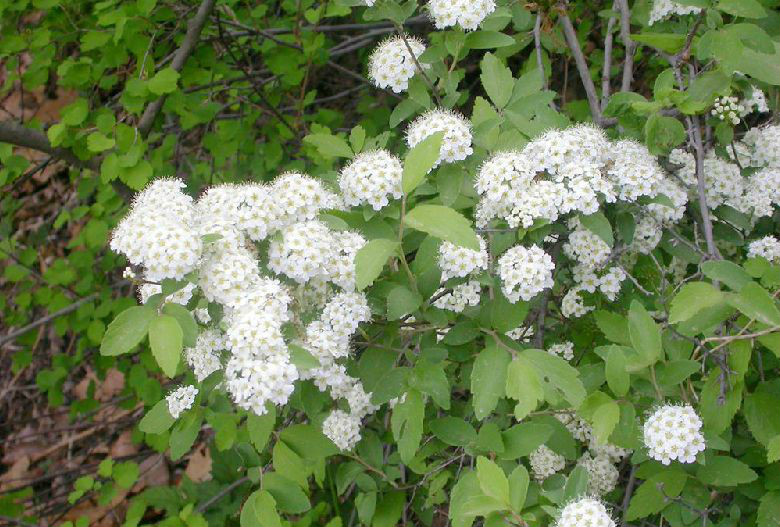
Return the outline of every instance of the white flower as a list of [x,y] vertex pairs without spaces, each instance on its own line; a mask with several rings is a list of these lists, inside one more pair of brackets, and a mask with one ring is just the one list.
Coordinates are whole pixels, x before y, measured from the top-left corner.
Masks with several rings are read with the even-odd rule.
[[488,255],[486,243],[482,237],[478,237],[480,250],[478,251],[459,246],[447,241],[442,242],[439,248],[438,259],[439,266],[442,271],[441,280],[443,282],[453,277],[460,278],[465,277],[481,270],[486,270],[488,266]]
[[345,204],[351,206],[365,204],[371,205],[374,210],[379,210],[388,204],[390,199],[399,199],[403,194],[401,187],[403,167],[399,159],[385,150],[377,150],[358,154],[353,161],[342,170],[339,179],[339,185]]
[[561,305],[561,312],[565,318],[577,318],[583,316],[596,308],[592,306],[586,306],[580,293],[583,289],[579,287],[575,287],[568,291],[562,300]]
[[201,382],[214,372],[221,369],[221,365],[219,351],[227,349],[227,343],[223,335],[218,330],[208,329],[200,332],[197,338],[195,347],[184,349],[184,356],[187,362],[192,369],[198,381]]
[[759,170],[747,178],[744,194],[731,202],[734,207],[744,213],[750,214],[755,218],[770,216],[774,213],[774,207],[780,205],[780,167],[767,167]]
[[773,125],[760,128],[752,128],[743,138],[744,143],[749,146],[753,150],[751,162],[751,166],[764,167],[780,168],[780,125]]
[[177,388],[166,397],[167,404],[169,412],[174,419],[176,419],[184,412],[191,408],[198,393],[198,389],[191,385],[190,385]]
[[751,89],[750,96],[744,99],[741,103],[744,109],[741,115],[743,117],[754,111],[761,113],[765,113],[769,111],[769,109],[764,92],[760,89],[752,85]]
[[[457,285],[453,288],[452,292],[444,294],[438,298],[433,304],[435,307],[456,312],[462,312],[466,306],[476,306],[480,303],[481,284],[477,281],[472,280],[466,283]],[[433,294],[436,296],[442,293],[445,289],[441,288]]]
[[588,472],[588,493],[595,496],[602,496],[612,491],[616,486],[619,479],[619,472],[607,456],[601,456],[591,457],[590,453],[585,453],[578,462],[578,465],[583,467]]
[[567,429],[572,435],[576,439],[581,442],[587,442],[591,440],[592,434],[592,429],[588,423],[577,416],[573,413],[556,413],[555,416]]
[[632,202],[643,196],[654,196],[657,192],[660,184],[665,175],[656,159],[648,150],[646,146],[638,142],[630,140],[620,140],[612,144],[609,151],[610,163],[607,173],[618,191],[618,196],[620,200]]
[[738,125],[741,121],[740,116],[745,115],[746,113],[746,109],[744,105],[739,103],[738,98],[733,96],[726,96],[717,98],[710,113],[717,119],[730,123],[732,125]]
[[444,132],[443,138],[440,150],[440,154],[435,166],[443,162],[453,162],[465,159],[474,151],[471,146],[472,140],[471,127],[469,122],[460,115],[450,110],[437,109],[432,110],[417,118],[407,129],[407,143],[410,148],[415,146],[431,135],[437,132]]
[[773,263],[780,263],[780,240],[773,236],[767,236],[750,242],[748,249],[748,257],[762,257]]
[[555,267],[550,256],[537,246],[527,248],[518,244],[502,255],[498,262],[499,274],[502,284],[502,291],[510,302],[515,303],[521,299],[528,301],[544,290],[553,286],[552,273]]
[[281,240],[273,240],[268,249],[269,260],[268,267],[277,274],[284,274],[300,283],[305,282],[316,277],[324,277],[328,275],[329,266],[335,256],[334,252],[335,244],[334,238],[328,228],[322,223],[318,221],[309,221],[295,224],[283,230]]
[[616,523],[612,519],[603,504],[595,499],[586,497],[570,503],[564,507],[558,520],[554,527],[616,527]]
[[565,458],[553,451],[545,445],[541,445],[529,455],[529,461],[532,473],[535,479],[540,483],[550,476],[562,470],[565,466]]
[[280,213],[279,222],[279,228],[296,223],[314,219],[321,210],[338,207],[340,202],[337,196],[324,188],[320,182],[308,176],[298,173],[290,172],[281,175],[273,181],[270,191],[274,202],[279,208]]
[[495,10],[495,4],[494,0],[431,0],[427,6],[434,20],[437,29],[442,29],[454,26],[458,23],[464,30],[475,30],[485,18]]
[[325,420],[322,426],[323,434],[336,444],[341,451],[348,451],[352,450],[361,438],[360,432],[361,420],[347,413],[340,410],[334,410]]
[[653,215],[644,215],[636,222],[635,227],[632,244],[633,249],[643,254],[649,254],[658,244],[662,237],[662,227],[659,221]]
[[[416,66],[415,61],[425,50],[425,46],[422,41],[414,37],[406,36],[406,43],[401,36],[394,36],[385,40],[376,47],[369,58],[368,74],[372,82],[380,88],[390,87],[396,94],[407,90],[409,80],[416,74]],[[420,63],[421,67],[427,68],[430,66]],[[411,47],[412,54],[408,53]]]
[[654,0],[648,24],[652,26],[656,22],[660,21],[672,15],[684,16],[685,15],[698,13],[702,10],[698,7],[684,5],[672,0]]
[[547,350],[548,353],[552,355],[558,356],[568,361],[572,360],[574,358],[573,343],[568,341],[564,342],[551,345]]
[[570,228],[575,229],[570,232],[568,240],[563,246],[564,253],[570,258],[580,264],[587,269],[596,269],[606,262],[609,258],[611,253],[611,249],[609,245],[597,235],[588,229],[582,227],[577,219],[573,218],[569,223]]
[[682,463],[691,463],[695,462],[697,454],[706,449],[704,438],[701,433],[702,421],[691,406],[686,406],[665,405],[657,409],[645,423],[643,431],[644,444],[648,449],[649,456],[667,465],[674,459]]

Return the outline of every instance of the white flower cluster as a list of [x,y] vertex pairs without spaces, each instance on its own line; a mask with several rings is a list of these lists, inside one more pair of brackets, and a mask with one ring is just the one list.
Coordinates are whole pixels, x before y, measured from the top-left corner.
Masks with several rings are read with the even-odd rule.
[[772,263],[780,263],[780,240],[773,236],[767,236],[753,241],[749,244],[748,251],[748,257],[755,257],[760,256]]
[[655,23],[663,20],[672,15],[684,16],[690,14],[696,14],[700,12],[701,8],[681,4],[672,0],[654,0],[652,10],[651,10],[648,24],[652,26]]
[[574,357],[574,346],[572,342],[566,341],[567,342],[558,343],[551,345],[547,350],[548,353],[562,358],[568,361],[572,360]]
[[518,327],[506,332],[505,335],[510,338],[517,341],[526,343],[529,342],[535,331],[533,326],[518,326]]
[[324,435],[329,438],[343,451],[351,450],[360,441],[360,427],[361,423],[360,419],[355,419],[349,414],[341,410],[334,410],[324,421],[322,426]]
[[176,419],[184,412],[190,409],[192,406],[198,393],[198,389],[191,385],[183,386],[178,388],[166,396],[167,405],[169,412],[174,419]]
[[510,302],[515,303],[522,299],[527,302],[545,289],[550,288],[554,285],[552,274],[555,267],[550,256],[537,246],[527,248],[520,245],[511,248],[500,257],[498,264],[499,276],[502,282],[502,290],[505,296]]
[[[401,36],[394,36],[385,40],[377,46],[369,58],[368,71],[369,78],[379,88],[391,88],[396,94],[408,90],[408,82],[416,73],[415,59],[419,62],[419,57],[425,50],[425,46],[422,41],[414,37],[406,36],[406,43]],[[421,68],[429,67],[420,63]],[[412,54],[408,53],[411,47]]]
[[488,266],[488,254],[486,242],[482,237],[478,237],[480,250],[478,251],[459,246],[447,241],[442,242],[439,248],[438,257],[439,266],[442,272],[441,277],[442,282],[454,277],[459,278],[465,277],[481,270],[486,270]]
[[406,138],[408,146],[412,148],[434,133],[439,132],[444,132],[440,153],[435,166],[443,162],[451,163],[462,160],[472,154],[472,136],[470,123],[462,116],[450,110],[442,109],[434,109],[422,115],[409,125]]
[[579,417],[572,411],[571,413],[556,413],[555,416],[567,429],[575,439],[581,442],[586,443],[590,441],[592,436],[592,429],[588,423]]
[[201,331],[197,338],[195,348],[185,348],[184,353],[185,359],[195,375],[198,381],[201,382],[214,372],[221,369],[220,352],[228,348],[228,344],[225,336],[215,329],[207,329]]
[[616,527],[616,523],[612,519],[603,504],[595,499],[586,497],[570,503],[564,507],[558,520],[554,527]]
[[[186,305],[192,297],[195,289],[195,285],[191,283],[186,283],[182,288],[166,296],[163,302],[168,302]],[[161,285],[154,283],[143,283],[138,288],[138,296],[142,304],[144,304],[154,295],[159,294],[163,291]]]
[[181,189],[186,185],[180,180],[162,179],[156,181],[136,196],[130,212],[119,224],[113,234],[110,244],[112,250],[123,253],[133,265],[142,266],[145,270],[145,279],[155,282],[168,278],[180,280],[196,268],[201,255],[202,245],[201,240],[193,226],[195,221],[195,209],[192,198],[183,193]]
[[750,96],[742,100],[741,104],[744,109],[741,115],[743,117],[753,112],[764,113],[768,112],[769,110],[765,94],[762,90],[754,86],[751,89]]
[[529,463],[535,479],[540,483],[550,476],[564,469],[565,465],[565,458],[553,451],[545,445],[541,445],[529,455]]
[[[742,176],[739,166],[716,156],[712,150],[706,154],[703,163],[707,202],[710,207],[716,207],[723,204],[734,204],[744,192],[745,180]],[[682,149],[675,149],[670,153],[669,161],[674,164],[682,166],[676,171],[680,179],[692,189],[697,186],[695,157]]]
[[682,463],[691,463],[695,462],[697,454],[705,449],[705,441],[701,433],[702,421],[691,406],[666,405],[657,409],[645,423],[643,431],[643,438],[650,457],[668,466],[672,460],[677,460]]
[[760,128],[753,128],[744,136],[743,141],[751,150],[751,166],[775,168],[780,168],[780,125],[773,125]]
[[734,207],[745,213],[751,213],[756,218],[768,216],[772,216],[775,207],[780,205],[780,166],[763,168],[752,174],[746,181],[744,194],[735,200]]
[[474,186],[481,197],[476,213],[477,224],[482,228],[495,218],[503,219],[513,228],[519,227],[530,228],[536,220],[556,221],[560,216],[573,212],[592,214],[599,209],[600,201],[613,202],[619,199],[632,202],[643,196],[654,197],[669,185],[668,179],[654,158],[643,145],[628,140],[610,143],[602,131],[594,126],[579,125],[563,130],[552,130],[530,142],[520,151],[497,153],[482,165]]
[[351,206],[367,203],[375,210],[379,210],[388,204],[390,199],[399,199],[403,194],[401,186],[403,167],[400,160],[385,150],[377,150],[363,153],[356,156],[354,160],[342,170],[339,179],[339,185],[345,204]]
[[662,225],[653,215],[645,215],[636,220],[632,244],[632,248],[638,252],[644,254],[649,254],[658,244],[661,240],[663,232]]
[[597,269],[607,262],[611,253],[611,249],[608,244],[597,235],[588,229],[584,228],[575,217],[569,223],[570,228],[573,228],[569,235],[567,242],[563,246],[563,250],[565,254],[579,265],[586,269]]
[[433,305],[437,308],[457,312],[462,312],[468,306],[474,306],[478,305],[480,301],[481,285],[478,281],[472,280],[468,282],[454,286],[451,292],[444,293],[445,289],[441,288],[434,293],[434,297],[441,295],[434,301]]
[[429,10],[434,20],[437,29],[443,29],[454,26],[458,24],[465,30],[476,30],[480,23],[489,15],[494,11],[496,6],[494,0],[431,0],[428,5]]
[[[347,415],[349,423],[338,413],[327,422],[333,440],[343,446],[346,437],[353,446],[363,417],[377,409],[357,379],[351,378],[336,360],[350,354],[350,337],[371,314],[363,294],[354,292],[356,252],[367,242],[361,235],[346,231],[332,231],[316,219],[322,209],[343,207],[342,198],[325,189],[320,182],[299,173],[285,173],[270,184],[222,185],[211,188],[196,202],[182,193],[183,183],[175,180],[156,181],[138,196],[133,208],[114,233],[111,247],[126,254],[132,264],[144,267],[144,279],[180,278],[194,270],[197,280],[169,296],[167,300],[186,304],[194,297],[202,300],[192,312],[203,326],[194,347],[186,349],[183,355],[199,382],[224,367],[224,388],[238,407],[260,415],[267,413],[267,404],[286,405],[299,377],[313,378],[321,389],[329,388],[334,399],[346,398],[351,410]],[[287,328],[300,325],[311,309],[321,309],[320,317],[305,328],[305,334],[297,336],[322,365],[313,371],[301,371],[292,363],[288,341],[296,341]],[[368,167],[370,174],[351,174],[357,179],[391,179],[388,170],[396,170],[394,184],[375,185],[373,192],[384,196],[359,196],[373,205],[398,195],[400,165],[377,163]],[[184,387],[167,397],[172,416],[176,417],[194,401],[195,387]],[[212,321],[202,299],[222,305],[222,318]],[[145,299],[161,290],[156,284],[144,284],[140,292]],[[286,277],[300,284],[291,289],[270,273]],[[260,242],[271,237],[266,256],[260,253]],[[191,240],[185,252],[171,240]],[[344,200],[353,200],[355,195],[345,191]],[[165,247],[161,253],[154,244]],[[302,302],[314,298],[318,302]]]
[[612,491],[616,486],[619,479],[619,472],[611,460],[607,456],[603,455],[593,457],[591,454],[586,452],[578,461],[578,465],[583,467],[588,472],[588,493],[595,496],[602,496]]
[[716,99],[710,114],[721,121],[726,121],[733,125],[738,125],[741,121],[740,116],[747,114],[746,107],[740,103],[738,98],[734,96],[726,96]]

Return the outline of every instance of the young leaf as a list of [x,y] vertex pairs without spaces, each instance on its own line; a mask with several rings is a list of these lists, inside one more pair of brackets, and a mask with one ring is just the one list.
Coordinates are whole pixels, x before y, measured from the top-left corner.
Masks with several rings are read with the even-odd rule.
[[155,317],[155,312],[152,308],[145,306],[135,306],[122,311],[108,326],[104,334],[101,344],[100,351],[102,355],[115,356],[130,352],[133,348],[143,340],[147,333],[151,322]]
[[510,360],[509,354],[503,349],[491,345],[481,351],[475,360],[471,376],[471,391],[473,395],[473,404],[475,415],[479,420],[486,418],[495,408],[499,400],[505,393],[507,370]]
[[750,318],[772,326],[780,326],[780,312],[777,307],[773,298],[765,289],[756,283],[751,281],[743,287],[739,293],[731,295],[727,298],[728,303]]
[[476,463],[477,471],[477,475],[482,492],[486,495],[504,504],[509,505],[510,501],[508,480],[502,469],[494,462],[483,456],[479,456]]
[[490,53],[486,53],[481,63],[481,73],[480,78],[484,88],[494,105],[500,109],[506,106],[512,94],[514,80],[510,69],[503,64],[497,57]]
[[152,434],[160,434],[168,430],[176,420],[171,415],[168,409],[168,404],[166,399],[162,399],[151,408],[139,423],[139,431]]
[[161,369],[168,377],[173,378],[176,374],[176,370],[180,360],[183,344],[183,332],[177,321],[173,316],[167,315],[160,315],[153,320],[149,326],[149,337],[152,353]]
[[244,503],[240,516],[240,527],[256,527],[260,526],[267,527],[281,527],[281,520],[276,510],[276,502],[270,493],[266,490],[257,490],[251,494]]
[[526,468],[520,463],[512,472],[509,477],[509,484],[510,506],[514,512],[519,513],[522,509],[525,503],[530,482],[529,474]]
[[709,283],[703,282],[689,282],[682,287],[672,300],[670,305],[669,322],[674,323],[682,322],[689,319],[702,310],[716,306],[724,302],[723,294]]
[[391,424],[393,435],[398,444],[398,450],[403,462],[408,463],[412,460],[419,446],[423,435],[424,401],[421,393],[413,388],[406,392],[406,397],[404,401],[396,405],[392,413]]
[[660,329],[641,303],[637,300],[633,300],[629,309],[628,322],[629,335],[632,345],[642,358],[645,365],[650,365],[659,360],[662,356],[662,342]]
[[460,246],[477,251],[479,250],[479,241],[469,221],[459,213],[447,206],[423,204],[417,206],[406,214],[405,223],[410,227],[427,233]]
[[351,158],[353,154],[352,150],[345,140],[335,135],[324,133],[309,134],[304,138],[304,142],[314,145],[318,149],[319,153],[325,157],[338,157]]
[[374,280],[380,275],[383,268],[389,257],[395,253],[399,245],[395,240],[381,239],[375,239],[370,241],[357,252],[355,259],[356,286],[358,290],[362,290],[373,283]]
[[442,441],[447,444],[453,446],[466,446],[474,442],[477,438],[477,434],[473,426],[461,418],[452,416],[447,416],[435,420],[430,423],[430,427],[433,434]]
[[630,376],[626,368],[626,361],[625,356],[621,348],[617,346],[610,346],[607,356],[605,369],[606,379],[609,386],[612,391],[616,396],[621,397],[628,393],[630,381]]
[[435,132],[414,147],[408,152],[404,162],[402,180],[402,189],[404,193],[409,194],[423,181],[425,177],[431,170],[438,159],[444,134],[443,132]]
[[614,245],[614,238],[611,225],[603,213],[599,212],[589,215],[580,215],[579,218],[583,226],[595,234],[611,247]]

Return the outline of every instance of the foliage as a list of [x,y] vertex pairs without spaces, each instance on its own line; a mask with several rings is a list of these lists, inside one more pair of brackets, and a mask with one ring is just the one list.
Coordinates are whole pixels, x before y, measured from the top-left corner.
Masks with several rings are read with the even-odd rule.
[[[26,117],[24,131],[0,120],[0,252],[7,295],[0,299],[4,327],[23,327],[46,310],[58,335],[72,334],[75,345],[53,355],[36,380],[53,407],[66,403],[63,387],[71,372],[88,362],[101,376],[114,367],[127,377],[123,404],[147,408],[132,437],[179,463],[199,440],[208,442],[212,464],[210,480],[147,489],[130,500],[123,525],[443,525],[553,525],[564,506],[593,491],[593,475],[580,462],[606,445],[624,454],[612,460],[619,484],[601,497],[618,523],[720,526],[780,525],[780,303],[780,255],[758,254],[750,243],[780,231],[777,197],[766,215],[719,196],[719,158],[747,189],[762,168],[780,170],[769,161],[747,162],[750,136],[777,117],[780,80],[780,10],[772,0],[690,0],[679,3],[697,11],[649,24],[653,2],[500,2],[475,31],[436,29],[415,0],[260,2],[60,2],[20,0],[0,3],[0,55],[5,71],[2,93],[68,90],[77,95],[54,123]],[[184,356],[207,326],[190,312],[206,308],[218,327],[222,307],[198,292],[185,307],[169,298],[199,277],[162,281],[144,304],[130,296],[145,278],[121,274],[128,262],[107,245],[134,192],[163,177],[181,177],[191,196],[223,183],[269,182],[286,171],[304,172],[338,192],[339,170],[365,152],[383,148],[403,160],[400,198],[377,210],[368,204],[321,211],[318,218],[334,232],[358,231],[367,241],[353,258],[357,290],[366,293],[372,316],[354,335],[345,369],[363,385],[379,410],[363,419],[356,448],[340,450],[321,430],[333,408],[345,408],[308,380],[298,381],[288,403],[260,415],[233,405],[219,370],[198,382]],[[681,205],[663,190],[631,200],[599,198],[595,212],[571,211],[518,226],[500,216],[481,222],[477,176],[497,152],[519,151],[546,133],[586,122],[600,127],[614,146],[621,139],[637,140],[686,197]],[[706,448],[691,464],[653,460],[643,442],[642,424],[663,404],[688,404],[700,415]],[[404,93],[376,89],[363,75],[377,39],[402,31],[423,37],[427,46]],[[45,151],[74,197],[31,232],[17,231],[24,184],[40,170],[18,146]],[[527,301],[511,302],[498,268],[500,257],[517,245],[543,247],[555,263],[554,284]],[[473,154],[453,163],[439,162],[446,129],[409,148],[401,128],[438,106],[456,110],[471,124]],[[105,460],[94,475],[79,478],[67,499],[73,504],[93,492],[109,503],[118,489],[130,489],[139,476],[136,462]],[[598,272],[614,264],[624,275],[616,293],[583,288],[578,275],[574,233],[607,251]],[[440,254],[446,244],[476,250],[487,241],[488,266],[442,282]],[[753,97],[754,88],[765,91],[769,111],[745,113],[737,126],[710,113],[721,96]],[[174,419],[165,396],[175,380],[199,388],[193,406]],[[644,251],[642,219],[658,208],[680,208],[681,217],[658,223],[656,243]],[[13,372],[31,364],[40,335],[32,329],[14,338]],[[542,444],[564,460],[565,469],[544,479],[536,477],[534,455]],[[478,301],[447,310],[457,287],[477,281]],[[319,362],[301,342],[290,346],[293,364],[303,371]],[[68,402],[73,416],[91,412],[98,402],[91,397]],[[581,317],[564,310],[571,291],[586,305]],[[0,514],[22,518],[26,514],[0,497]],[[573,358],[552,354],[555,345],[572,342]],[[58,254],[43,249],[54,237],[68,239]]]

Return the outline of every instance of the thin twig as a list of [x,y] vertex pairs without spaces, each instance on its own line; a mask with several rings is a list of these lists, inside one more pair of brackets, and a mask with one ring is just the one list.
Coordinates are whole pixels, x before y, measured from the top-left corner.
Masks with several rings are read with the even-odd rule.
[[76,310],[82,305],[98,297],[98,293],[93,293],[57,311],[39,319],[16,330],[12,331],[6,335],[0,337],[0,346],[4,345],[7,342],[11,341],[20,336],[35,328],[45,324],[55,319],[68,314]]
[[621,91],[630,91],[633,75],[634,55],[637,45],[630,37],[630,12],[627,0],[616,0],[621,16],[621,22],[620,35],[625,49],[625,53],[621,86]]
[[[603,112],[608,102],[610,94],[611,69],[612,63],[613,33],[613,28],[617,18],[613,16],[609,18],[607,25],[604,48],[604,62],[602,76],[602,84],[601,111]],[[613,4],[613,11],[617,5],[617,0]]]
[[212,505],[228,494],[234,489],[250,480],[249,476],[245,476],[238,479],[222,489],[216,494],[207,500],[197,507],[196,512],[202,513],[208,509]]

